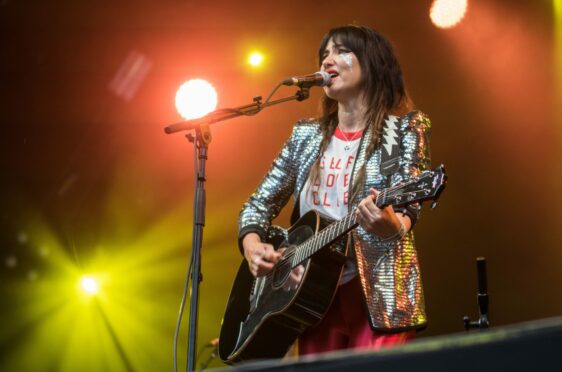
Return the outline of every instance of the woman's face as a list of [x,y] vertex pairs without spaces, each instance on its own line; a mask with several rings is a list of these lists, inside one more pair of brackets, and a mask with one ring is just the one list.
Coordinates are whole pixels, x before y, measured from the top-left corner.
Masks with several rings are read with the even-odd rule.
[[343,101],[355,98],[360,95],[361,68],[356,55],[345,46],[337,43],[331,38],[328,42],[323,53],[323,59],[321,63],[321,70],[336,76],[333,76],[330,85],[323,87],[327,96],[338,101]]

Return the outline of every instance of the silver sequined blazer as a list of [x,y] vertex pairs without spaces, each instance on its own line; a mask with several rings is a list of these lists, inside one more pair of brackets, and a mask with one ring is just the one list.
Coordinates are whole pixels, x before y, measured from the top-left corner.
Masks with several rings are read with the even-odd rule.
[[[367,232],[359,226],[352,232],[353,242],[359,277],[372,328],[378,331],[395,332],[423,328],[426,324],[425,304],[417,254],[412,230],[402,240],[393,242],[383,242],[375,235]],[[295,125],[291,136],[285,144],[261,183],[242,208],[239,219],[239,242],[248,232],[257,232],[264,240],[272,221],[293,195],[294,211],[299,205],[299,196],[306,182],[311,166],[319,155],[319,148],[322,137],[318,121],[304,120]],[[350,211],[365,197],[369,194],[369,188],[373,187],[379,190],[401,182],[430,167],[429,146],[428,139],[431,125],[428,117],[420,111],[413,111],[400,118],[400,147],[399,170],[389,177],[380,174],[381,151],[380,147],[367,158],[366,153],[367,146],[373,135],[371,126],[364,131],[356,158],[356,162],[352,174],[350,190],[362,166],[365,166],[365,183],[356,197],[350,201],[349,207]],[[420,206],[414,205],[400,211],[407,214],[414,224],[418,218]]]

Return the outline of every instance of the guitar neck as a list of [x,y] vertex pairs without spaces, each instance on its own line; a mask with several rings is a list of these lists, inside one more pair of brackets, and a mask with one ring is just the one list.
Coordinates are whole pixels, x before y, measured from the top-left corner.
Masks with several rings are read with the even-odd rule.
[[358,226],[355,213],[354,211],[347,215],[342,219],[331,224],[317,234],[300,245],[296,251],[291,266],[294,268],[310,257],[321,249],[331,244],[354,228]]
[[[291,266],[294,268],[310,257],[321,249],[332,244],[338,239],[359,225],[356,219],[355,209],[343,218],[331,224],[317,234],[300,245],[296,251]],[[374,201],[378,208],[382,208],[388,205],[392,204],[392,197],[396,197],[394,188],[389,188],[382,190]]]
[[[427,200],[433,200],[432,208],[435,207],[437,199],[444,188],[447,179],[444,173],[444,168],[442,165],[433,171],[424,171],[418,176],[413,178],[406,182],[381,190],[374,201],[378,208],[383,208],[389,205],[406,205],[415,202],[421,202]],[[342,219],[331,224],[321,231],[298,246],[292,259],[292,268],[296,267],[321,249],[331,244],[354,228],[358,226],[354,209]]]

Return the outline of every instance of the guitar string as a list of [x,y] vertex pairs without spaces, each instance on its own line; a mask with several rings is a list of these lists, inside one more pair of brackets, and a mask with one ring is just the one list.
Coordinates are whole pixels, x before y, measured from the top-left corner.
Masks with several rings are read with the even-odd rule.
[[[293,257],[301,252],[303,248],[307,251],[310,248],[314,248],[314,244],[310,243],[315,241],[320,243],[315,245],[322,247],[326,245],[328,241],[335,240],[336,233],[332,238],[331,234],[337,232],[339,225],[346,226],[346,229],[356,223],[354,212],[350,213],[340,220],[330,225],[325,229],[321,230],[318,234],[310,237],[302,243],[298,245],[296,249],[292,250],[286,255],[284,255],[278,265],[280,267],[287,264]],[[274,271],[271,271],[265,275],[268,279],[274,275]],[[379,197],[385,198],[384,192],[381,192],[377,198],[377,202]],[[304,257],[310,256],[312,254],[307,252]],[[312,249],[313,254],[316,249]],[[301,259],[297,262],[300,263]],[[325,243],[324,240],[328,240]],[[307,246],[312,245],[312,247]]]
[[[348,224],[352,221],[351,225],[355,223],[354,218],[355,216],[352,212],[342,219],[322,230],[317,234],[309,238],[302,243],[297,246],[297,248],[291,251],[281,259],[279,265],[283,265],[291,259],[295,255],[299,253],[302,249],[298,248],[309,245],[314,240],[319,241],[323,241],[327,236],[328,241],[335,240],[334,237],[330,238],[330,234],[335,232],[337,225],[344,225]],[[324,246],[328,242],[317,244],[319,246]],[[265,275],[273,275],[273,273],[271,272]],[[310,247],[306,247],[305,250],[309,248]],[[348,229],[351,226],[347,226]],[[309,256],[310,254],[304,255]]]
[[[355,219],[354,213],[350,213],[340,220],[330,225],[325,229],[320,231],[319,233],[309,238],[297,246],[297,248],[291,251],[286,255],[282,258],[279,265],[284,265],[288,261],[295,255],[302,250],[302,247],[309,248],[305,246],[310,245],[311,238],[317,241],[323,241],[326,237],[330,238],[330,235],[338,230],[339,225],[345,225]],[[387,191],[391,190],[394,191],[404,186],[403,185],[397,185],[398,187],[389,188],[382,191],[377,198],[376,201],[379,201],[379,198],[385,199],[386,197],[394,195],[392,192],[389,196]],[[317,244],[324,247],[325,243]],[[352,224],[356,223],[354,220]],[[347,221],[348,218],[351,221]],[[334,239],[328,239],[329,241]],[[304,256],[310,256],[308,254]]]
[[[330,239],[330,234],[337,232],[339,226],[342,225],[349,228],[356,223],[354,210],[353,211],[340,220],[328,226],[326,229],[322,230],[315,235],[310,237],[299,245],[293,250],[283,257],[279,265],[281,266],[288,264],[291,258],[303,250],[298,248],[300,247],[307,251],[311,248],[312,252],[305,255],[306,258],[316,251],[318,246],[322,247],[327,244],[322,242],[326,237]],[[379,201],[379,198],[385,199],[390,196],[396,196],[395,192],[418,181],[423,177],[416,177],[404,183],[393,186],[386,189],[382,190],[375,200],[375,203]],[[268,285],[273,280],[272,278],[275,270],[268,272],[264,277],[264,282],[261,287]],[[330,240],[335,240],[335,236],[340,234],[335,234]],[[319,240],[321,243],[316,245],[316,250],[314,242],[318,243]]]
[[[310,237],[306,240],[300,244],[281,259],[279,265],[283,265],[287,263],[292,257],[300,251],[299,247],[302,247],[308,244],[313,240],[320,241],[318,240],[323,240],[326,235],[329,237],[329,232],[333,232],[336,226],[344,222],[346,224],[352,221],[345,222],[346,219],[351,216],[353,220],[355,216],[354,212],[355,210],[353,211],[340,220],[328,226],[326,229],[322,230],[317,234]],[[375,203],[379,202],[379,198],[386,199],[386,198],[398,195],[397,191],[401,189],[414,183],[419,182],[419,177],[417,177],[407,181],[403,183],[392,186],[381,191],[375,200]],[[271,271],[265,275],[270,278],[273,274],[273,271]],[[320,244],[320,246],[324,246],[326,244]],[[354,220],[352,224],[357,223]],[[308,254],[304,256],[310,256]]]

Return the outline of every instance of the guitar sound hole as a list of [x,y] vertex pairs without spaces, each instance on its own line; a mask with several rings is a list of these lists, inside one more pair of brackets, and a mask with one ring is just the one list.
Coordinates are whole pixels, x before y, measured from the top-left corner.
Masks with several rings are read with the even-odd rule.
[[292,258],[294,254],[295,247],[293,246],[286,249],[283,256],[282,260],[276,265],[275,270],[273,276],[273,288],[277,289],[283,286],[291,272],[292,268]]
[[282,262],[279,262],[275,269],[273,276],[273,281],[272,285],[276,290],[284,286],[285,286],[285,290],[294,289],[298,288],[298,283],[287,283],[292,270],[292,266],[294,261],[293,258],[297,252],[297,248],[310,237],[314,235],[314,230],[308,225],[304,224],[295,228],[289,232],[288,241],[283,242],[282,247],[288,247],[284,253],[284,258]]

